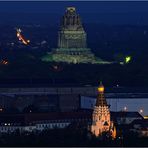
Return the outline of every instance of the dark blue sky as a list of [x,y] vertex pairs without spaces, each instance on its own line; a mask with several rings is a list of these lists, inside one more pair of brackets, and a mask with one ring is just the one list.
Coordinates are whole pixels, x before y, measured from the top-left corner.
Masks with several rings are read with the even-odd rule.
[[84,1],[78,2],[65,2],[67,1],[57,2],[59,1],[51,2],[52,1],[46,2],[48,1],[42,2],[37,1],[35,2],[16,2],[12,2],[8,1],[10,2],[0,2],[0,12],[40,12],[63,13],[63,12],[67,6],[76,6],[80,13],[89,12],[89,13],[94,12],[105,13],[124,12],[148,12],[148,2],[121,2],[117,1],[111,2],[101,2],[97,1],[91,2],[82,2]]
[[[71,6],[73,6],[77,8],[77,10],[81,17],[84,23],[93,23],[112,24],[133,24],[144,25],[148,25],[148,1],[139,2],[137,1],[130,1],[132,2],[126,1],[103,1],[105,2],[97,1],[78,1],[80,2],[72,1],[71,2],[65,1],[43,1],[45,2],[33,1],[24,2],[19,1],[11,2],[13,1],[2,2],[1,0],[0,5],[0,15],[1,21],[0,23],[7,23],[17,22],[15,23],[23,22],[28,23],[30,22],[35,23],[33,22],[40,23],[50,23],[59,22],[60,18],[64,13],[66,7]],[[28,13],[27,15],[21,13]],[[46,16],[45,14],[43,15],[42,13],[46,13]],[[47,14],[51,12],[51,15]],[[30,13],[33,13],[33,15],[29,14]],[[37,14],[34,13],[39,13]]]

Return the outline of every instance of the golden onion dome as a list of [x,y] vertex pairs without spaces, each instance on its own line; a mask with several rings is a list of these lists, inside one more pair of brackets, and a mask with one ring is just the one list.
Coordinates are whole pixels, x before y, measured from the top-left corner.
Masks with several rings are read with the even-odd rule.
[[100,84],[98,88],[98,92],[101,93],[105,92],[104,91],[104,87],[101,81]]

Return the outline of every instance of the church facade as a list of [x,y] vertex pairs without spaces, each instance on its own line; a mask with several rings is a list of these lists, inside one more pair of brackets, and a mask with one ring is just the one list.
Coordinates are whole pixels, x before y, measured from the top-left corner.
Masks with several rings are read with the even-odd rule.
[[107,132],[111,133],[111,134],[114,139],[115,135],[116,137],[115,128],[112,121],[111,120],[109,107],[106,100],[104,96],[104,87],[101,82],[101,84],[98,88],[98,94],[96,102],[96,106],[95,104],[92,116],[92,120],[91,131],[95,136],[100,136],[103,132]]

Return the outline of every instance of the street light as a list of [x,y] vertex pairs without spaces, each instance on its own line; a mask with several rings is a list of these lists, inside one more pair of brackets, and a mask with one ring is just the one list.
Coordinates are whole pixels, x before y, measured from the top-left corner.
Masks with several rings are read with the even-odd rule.
[[143,109],[140,109],[140,111],[138,111],[142,114],[143,113]]
[[127,111],[127,107],[125,105],[124,110],[125,111]]

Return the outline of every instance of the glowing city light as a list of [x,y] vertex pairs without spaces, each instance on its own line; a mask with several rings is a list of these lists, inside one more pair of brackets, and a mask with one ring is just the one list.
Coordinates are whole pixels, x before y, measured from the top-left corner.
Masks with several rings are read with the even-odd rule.
[[126,64],[130,62],[131,60],[131,56],[126,56],[125,58],[125,62]]
[[0,65],[8,65],[10,63],[6,60],[1,60],[0,63]]
[[17,34],[16,34],[19,40],[20,41],[24,44],[27,45],[30,43],[30,40],[26,40],[21,33],[23,31],[20,29],[21,28],[17,29]]
[[143,109],[139,109],[141,110],[138,112],[143,113]]
[[124,110],[125,111],[127,111],[127,107],[125,105]]
[[100,92],[104,92],[104,87],[99,87],[98,90]]

